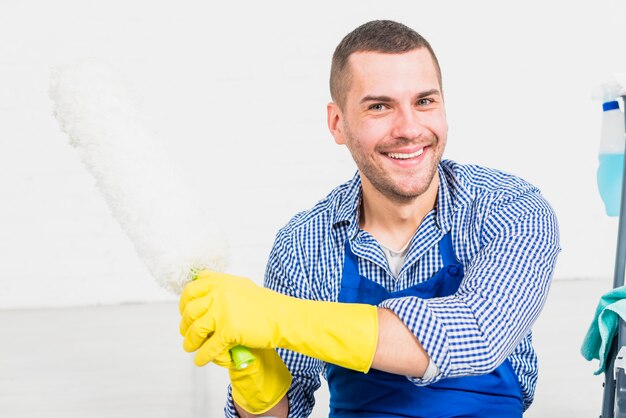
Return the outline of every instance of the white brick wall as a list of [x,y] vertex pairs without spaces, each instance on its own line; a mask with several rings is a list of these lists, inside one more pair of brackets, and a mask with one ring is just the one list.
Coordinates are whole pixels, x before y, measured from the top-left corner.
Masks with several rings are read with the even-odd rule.
[[261,280],[265,259],[276,231],[294,212],[311,206],[331,188],[351,176],[354,168],[346,150],[336,146],[325,128],[329,60],[335,45],[352,27],[374,18],[392,18],[409,24],[429,38],[442,63],[450,129],[447,157],[499,167],[520,175],[540,186],[559,214],[564,252],[559,260],[558,279],[611,276],[617,221],[605,217],[594,185],[600,115],[599,104],[590,100],[591,88],[613,72],[626,71],[625,41],[626,3],[622,0],[573,5],[568,2],[519,2],[516,6],[490,1],[444,3],[430,2],[312,2],[305,5],[294,2],[176,2],[114,1],[93,3],[65,0],[49,1],[1,2],[0,8],[0,308],[81,305],[172,299],[154,284],[134,255],[134,250],[111,217],[87,174],[51,115],[47,91],[49,66],[81,56],[93,56],[115,65],[135,83],[164,147],[187,166],[203,198],[212,205],[231,236],[233,259],[231,271]]

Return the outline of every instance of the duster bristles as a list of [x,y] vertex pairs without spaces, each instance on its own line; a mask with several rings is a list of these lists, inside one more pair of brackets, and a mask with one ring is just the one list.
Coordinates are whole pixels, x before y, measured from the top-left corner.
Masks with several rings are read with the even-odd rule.
[[228,253],[227,241],[208,210],[200,206],[195,193],[189,189],[176,169],[146,126],[146,120],[139,111],[138,101],[134,98],[129,87],[117,73],[108,67],[92,62],[83,62],[53,69],[51,76],[50,96],[54,103],[54,115],[87,169],[93,175],[97,187],[102,194],[114,217],[131,240],[139,256],[159,284],[172,292],[179,293],[192,276],[191,271],[205,268],[222,271],[226,268]]

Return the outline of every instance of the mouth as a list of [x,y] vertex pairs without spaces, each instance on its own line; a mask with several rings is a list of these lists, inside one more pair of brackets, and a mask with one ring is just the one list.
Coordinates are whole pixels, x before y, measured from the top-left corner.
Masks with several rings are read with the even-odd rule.
[[424,153],[425,149],[426,148],[422,148],[418,150],[411,153],[407,153],[393,152],[385,153],[385,155],[393,159],[400,160],[406,160],[418,157]]

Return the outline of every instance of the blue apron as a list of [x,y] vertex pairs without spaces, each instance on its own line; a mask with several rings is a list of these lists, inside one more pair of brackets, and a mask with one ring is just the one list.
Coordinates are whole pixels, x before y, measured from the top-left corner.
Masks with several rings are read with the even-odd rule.
[[[366,374],[329,364],[325,369],[330,391],[330,418],[359,417],[409,417],[413,418],[460,417],[503,418],[522,416],[523,404],[520,385],[510,363],[507,359],[494,371],[485,375],[443,379],[429,386],[416,386],[404,376],[392,374],[372,369]],[[456,258],[449,233],[438,243],[444,266],[429,280],[397,292],[389,292],[382,286],[360,275],[358,271],[357,258],[352,252],[347,241],[339,302],[364,303],[377,305],[386,299],[413,296],[425,299],[452,295],[457,291],[463,277],[463,266]]]

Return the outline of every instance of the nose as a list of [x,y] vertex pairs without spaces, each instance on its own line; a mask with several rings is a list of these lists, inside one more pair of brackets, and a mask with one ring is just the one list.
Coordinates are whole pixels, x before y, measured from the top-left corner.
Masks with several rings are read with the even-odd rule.
[[393,128],[391,133],[394,138],[415,139],[421,136],[425,129],[419,112],[411,108],[399,108],[396,113],[394,121]]

